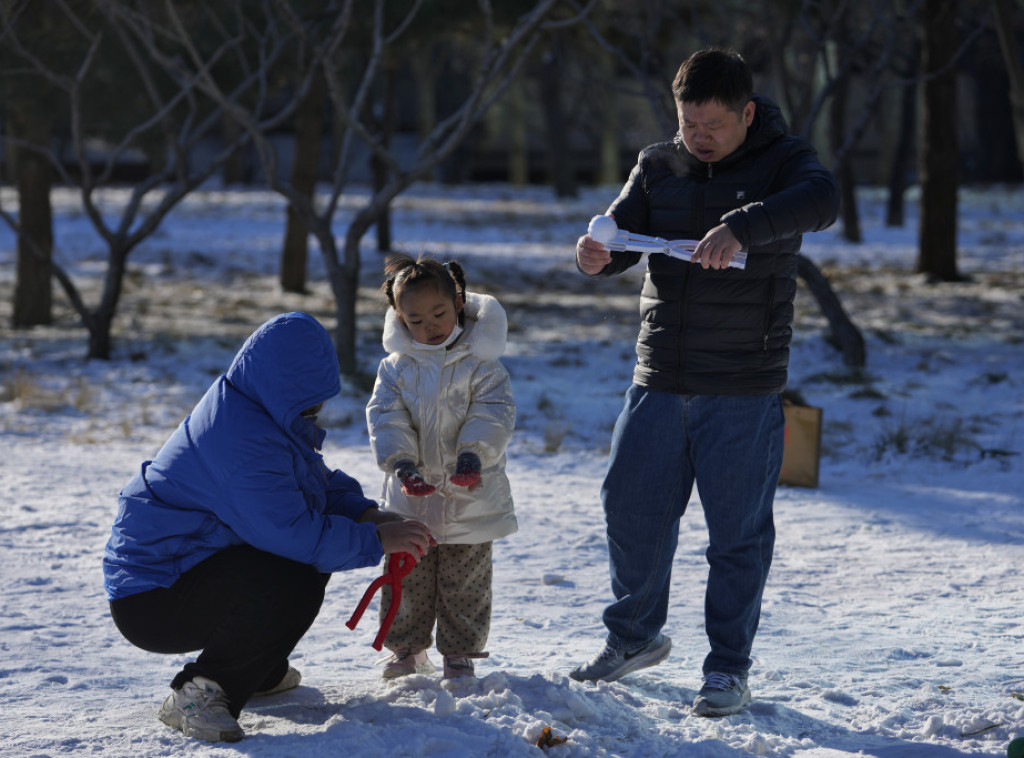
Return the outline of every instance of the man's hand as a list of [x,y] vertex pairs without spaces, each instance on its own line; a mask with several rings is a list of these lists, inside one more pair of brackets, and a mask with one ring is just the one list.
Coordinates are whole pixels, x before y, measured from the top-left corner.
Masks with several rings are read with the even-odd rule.
[[410,520],[384,522],[378,525],[377,530],[385,554],[404,552],[408,553],[417,561],[436,542],[427,527],[419,522]]
[[740,243],[726,224],[720,224],[709,231],[698,244],[691,257],[691,261],[698,263],[705,269],[722,269],[727,268],[734,254],[740,251],[742,247]]
[[577,265],[584,274],[595,275],[611,262],[612,257],[609,251],[600,243],[594,240],[587,234],[577,239],[576,254]]

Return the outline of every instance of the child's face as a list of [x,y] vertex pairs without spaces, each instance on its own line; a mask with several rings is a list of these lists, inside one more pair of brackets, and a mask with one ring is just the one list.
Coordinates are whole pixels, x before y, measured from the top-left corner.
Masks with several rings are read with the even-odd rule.
[[409,290],[403,291],[397,301],[397,314],[409,330],[413,340],[419,343],[435,345],[443,343],[450,336],[456,325],[458,314],[461,309],[461,302],[457,307],[453,300],[434,286],[422,286]]

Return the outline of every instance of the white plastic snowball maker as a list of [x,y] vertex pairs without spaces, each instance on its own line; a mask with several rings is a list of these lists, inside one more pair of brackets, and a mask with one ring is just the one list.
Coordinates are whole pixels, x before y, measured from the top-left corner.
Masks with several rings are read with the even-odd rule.
[[[618,252],[627,251],[665,254],[681,260],[690,261],[692,253],[698,243],[696,240],[678,240],[670,241],[660,238],[619,230],[613,218],[603,215],[597,215],[592,218],[588,227],[588,233],[591,238],[605,246],[608,250]],[[738,251],[729,262],[729,268],[745,269],[747,253]]]

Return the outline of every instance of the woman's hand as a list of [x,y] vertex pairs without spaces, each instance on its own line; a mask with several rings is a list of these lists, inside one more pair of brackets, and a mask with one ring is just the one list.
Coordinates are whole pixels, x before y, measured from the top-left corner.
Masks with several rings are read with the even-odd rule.
[[437,544],[427,527],[419,522],[411,520],[400,521],[389,521],[378,524],[377,531],[382,544],[384,553],[389,554],[404,552],[410,554],[416,562],[425,554],[431,545]]

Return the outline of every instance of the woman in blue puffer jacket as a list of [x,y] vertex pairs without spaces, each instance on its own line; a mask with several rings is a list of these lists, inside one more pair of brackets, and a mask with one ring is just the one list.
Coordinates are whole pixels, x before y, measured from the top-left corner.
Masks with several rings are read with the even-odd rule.
[[300,674],[288,666],[288,656],[318,614],[331,572],[376,565],[385,553],[406,552],[418,557],[431,545],[430,531],[418,522],[380,511],[353,477],[327,467],[319,451],[327,433],[315,423],[319,409],[340,390],[338,363],[331,339],[322,325],[306,313],[286,313],[269,320],[247,339],[226,373],[220,376],[151,461],[147,461],[119,495],[119,510],[102,560],[113,622],[129,642],[150,652],[178,654],[198,650],[203,652],[176,675],[158,718],[187,735],[210,741],[237,741],[245,735],[236,719],[250,696],[297,687]]

